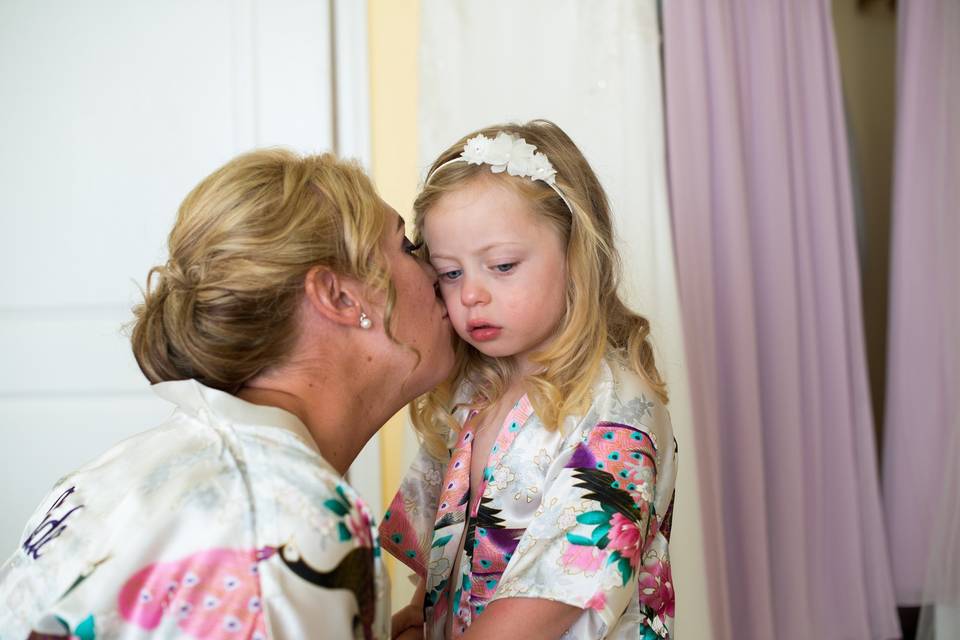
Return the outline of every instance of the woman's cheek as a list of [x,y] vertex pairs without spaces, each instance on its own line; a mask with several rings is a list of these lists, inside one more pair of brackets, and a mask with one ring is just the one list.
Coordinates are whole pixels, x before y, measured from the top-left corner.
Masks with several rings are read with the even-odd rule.
[[447,308],[448,314],[452,312],[451,307],[447,302],[454,294],[449,285],[445,285],[441,284],[440,289],[441,298],[443,301],[445,307]]

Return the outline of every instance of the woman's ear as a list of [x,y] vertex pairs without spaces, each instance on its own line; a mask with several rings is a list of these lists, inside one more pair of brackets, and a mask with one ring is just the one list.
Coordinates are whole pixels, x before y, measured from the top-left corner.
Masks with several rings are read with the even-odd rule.
[[341,325],[359,327],[363,310],[362,299],[358,296],[361,288],[357,282],[350,278],[346,278],[326,267],[317,266],[310,269],[306,275],[304,285],[305,301],[312,311],[330,321]]

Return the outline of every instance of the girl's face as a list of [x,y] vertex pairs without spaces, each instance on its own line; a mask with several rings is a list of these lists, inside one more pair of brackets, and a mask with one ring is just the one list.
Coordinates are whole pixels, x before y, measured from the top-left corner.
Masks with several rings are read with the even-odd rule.
[[565,251],[562,237],[554,228],[535,214],[523,198],[496,179],[479,178],[441,197],[425,216],[423,234],[429,248],[431,262],[439,277],[440,289],[454,329],[461,337],[486,355],[494,357],[515,357],[523,372],[529,372],[529,355],[545,346],[553,336],[565,310]]

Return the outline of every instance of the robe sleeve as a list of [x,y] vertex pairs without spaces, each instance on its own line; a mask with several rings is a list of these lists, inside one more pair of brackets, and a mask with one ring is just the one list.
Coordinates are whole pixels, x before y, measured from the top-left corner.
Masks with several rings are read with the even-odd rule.
[[[595,418],[576,431],[550,469],[541,506],[521,538],[492,598],[523,597],[542,598],[566,603],[584,609],[586,620],[578,621],[578,629],[590,629],[600,637],[616,624],[633,601],[639,601],[642,626],[659,637],[669,638],[674,604],[667,538],[675,475],[675,446],[669,424],[650,427],[651,418],[669,419],[664,410],[650,413],[648,405],[641,405],[645,413],[642,421],[621,405],[616,413],[591,411]],[[666,450],[658,451],[658,435],[670,438],[659,443]]]
[[340,481],[308,492],[298,509],[291,509],[296,503],[289,501],[280,511],[290,542],[273,549],[258,549],[259,555],[273,555],[260,563],[259,571],[267,632],[263,638],[388,638],[390,614],[383,571],[377,568],[382,562],[376,529],[369,511],[351,487]]
[[446,462],[438,460],[421,447],[384,516],[380,528],[381,547],[402,562],[421,577],[426,577],[429,546],[431,542]]

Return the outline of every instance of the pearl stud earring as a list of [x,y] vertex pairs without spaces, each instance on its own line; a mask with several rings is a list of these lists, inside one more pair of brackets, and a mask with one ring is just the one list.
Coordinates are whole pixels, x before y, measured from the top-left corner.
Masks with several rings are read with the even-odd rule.
[[359,324],[360,328],[365,329],[370,329],[372,326],[372,322],[370,318],[363,312],[361,312],[359,320]]

